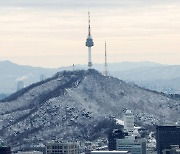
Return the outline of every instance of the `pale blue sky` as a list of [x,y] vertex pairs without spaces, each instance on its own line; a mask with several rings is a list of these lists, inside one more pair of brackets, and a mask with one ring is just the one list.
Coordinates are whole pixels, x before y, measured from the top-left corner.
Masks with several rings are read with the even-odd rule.
[[49,67],[57,67],[75,64],[85,64],[87,61],[87,49],[85,46],[85,40],[87,36],[87,28],[88,24],[87,13],[89,9],[91,11],[92,29],[92,34],[95,44],[95,45],[92,49],[92,57],[93,63],[103,63],[104,57],[104,42],[107,41],[108,59],[109,62],[134,61],[153,61],[168,64],[180,64],[180,27],[180,4],[179,0],[94,0],[12,0],[0,0],[0,54],[1,52],[0,60],[4,60],[8,59],[20,64]]

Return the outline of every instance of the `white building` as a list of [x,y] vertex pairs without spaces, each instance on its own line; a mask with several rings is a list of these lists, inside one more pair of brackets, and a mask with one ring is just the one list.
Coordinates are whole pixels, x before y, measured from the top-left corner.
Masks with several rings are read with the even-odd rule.
[[123,139],[117,139],[116,142],[116,149],[120,151],[124,150],[125,151],[129,151],[133,154],[146,154],[146,140],[144,139],[135,139],[135,136],[127,136]]
[[134,117],[133,113],[129,110],[127,110],[126,113],[125,113],[123,118],[124,122],[124,129],[128,131],[130,133],[132,133],[134,130]]
[[79,145],[78,143],[66,142],[68,143],[61,142],[53,141],[45,144],[46,148],[45,146],[46,150],[45,149],[46,153],[47,154],[79,154]]

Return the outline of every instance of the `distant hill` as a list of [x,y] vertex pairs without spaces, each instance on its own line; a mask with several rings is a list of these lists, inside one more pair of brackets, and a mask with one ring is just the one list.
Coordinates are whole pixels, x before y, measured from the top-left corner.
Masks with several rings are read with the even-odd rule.
[[[17,82],[21,80],[24,82],[25,86],[27,86],[33,83],[40,81],[40,77],[42,74],[47,77],[49,77],[56,73],[56,72],[64,70],[73,70],[72,66],[63,67],[57,68],[47,68],[35,67],[20,65],[13,63],[9,61],[0,61],[0,93],[10,94],[16,92],[17,88]],[[141,62],[135,63],[127,62],[123,62],[121,63],[117,63],[109,64],[109,68],[111,72],[114,72],[128,70],[144,66],[159,66],[160,64],[153,63],[149,62]],[[105,69],[104,68],[103,64],[94,64],[94,67],[101,72]],[[85,65],[75,65],[75,70],[80,69],[87,69],[87,66]]]
[[117,77],[125,81],[129,82],[133,82],[138,85],[142,87],[144,87],[148,89],[159,91],[159,92],[174,93],[180,94],[180,84],[178,84],[180,80],[180,65],[168,65],[170,66],[166,66],[144,67],[137,68],[125,71],[112,72],[112,75]]
[[152,125],[168,123],[172,124],[179,122],[180,106],[179,98],[175,99],[171,99],[174,97],[167,96],[162,93],[160,93],[144,89],[132,84],[128,84],[123,81],[113,77],[105,77],[95,70],[80,71],[65,71],[57,73],[56,75],[48,79],[31,85],[13,94],[1,102],[0,115],[0,137],[13,147],[17,148],[21,146],[21,148],[30,145],[42,143],[46,140],[57,139],[71,140],[75,139],[80,140],[92,140],[97,138],[100,136],[106,136],[106,131],[111,117],[115,117],[122,120],[122,115],[125,109],[131,109],[135,115],[136,123],[143,125]]
[[0,93],[10,94],[16,92],[17,86],[17,82],[21,80],[25,83],[25,86],[27,86],[33,83],[40,81],[40,77],[42,73],[43,74],[47,77],[49,77],[56,73],[57,71],[57,69],[50,69],[37,67],[25,66],[16,64],[9,61],[0,61]]
[[[180,78],[180,65],[164,65],[156,63],[144,61],[142,62],[128,62],[112,63],[108,64],[108,68],[110,75],[118,78],[127,82],[133,83],[145,88],[161,92],[170,93],[175,93],[180,94],[180,86],[179,82]],[[72,66],[63,67],[55,68],[44,68],[18,65],[9,61],[0,61],[0,93],[11,94],[17,90],[17,85],[18,81],[22,80],[26,86],[39,81],[42,73],[45,77],[50,77],[54,74],[59,71],[66,70],[73,70]],[[97,69],[98,71],[103,72],[104,70],[104,64],[93,64],[93,68]],[[83,69],[86,70],[88,66],[84,65],[75,65],[74,69],[77,70]]]

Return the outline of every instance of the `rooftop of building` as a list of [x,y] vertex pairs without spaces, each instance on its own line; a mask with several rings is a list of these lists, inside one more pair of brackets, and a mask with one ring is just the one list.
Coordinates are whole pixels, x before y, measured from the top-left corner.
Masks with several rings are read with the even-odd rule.
[[91,151],[91,153],[112,153],[116,154],[123,153],[128,153],[128,151]]
[[162,126],[158,125],[156,127],[157,129],[161,129],[172,128],[180,129],[180,125],[160,125]]
[[131,114],[133,112],[131,110],[127,110],[126,113]]
[[48,141],[44,144],[46,145],[53,144],[57,144],[60,145],[58,144],[66,145],[64,144],[68,145],[73,144],[78,144],[78,142],[68,142],[55,140],[51,140],[53,141]]

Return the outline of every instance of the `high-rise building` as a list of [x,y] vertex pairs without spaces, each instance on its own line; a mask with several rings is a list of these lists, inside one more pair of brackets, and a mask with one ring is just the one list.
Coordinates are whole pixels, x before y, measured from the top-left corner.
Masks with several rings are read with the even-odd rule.
[[45,148],[46,148],[45,152],[46,150],[46,154],[79,154],[79,144],[77,143],[67,142],[67,143],[55,141],[50,142],[46,143]]
[[124,115],[123,120],[124,118],[124,129],[128,131],[129,133],[133,133],[134,129],[134,116],[131,110],[127,110]]
[[165,149],[171,149],[171,145],[180,145],[180,126],[157,126],[156,129],[156,144],[157,152],[158,154],[162,154],[162,151]]
[[90,12],[88,12],[89,21],[88,32],[88,36],[86,40],[86,45],[88,48],[88,64],[89,70],[92,66],[91,53],[91,47],[95,45],[94,44],[91,34],[90,20]]

